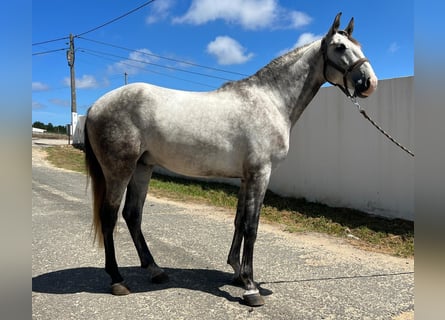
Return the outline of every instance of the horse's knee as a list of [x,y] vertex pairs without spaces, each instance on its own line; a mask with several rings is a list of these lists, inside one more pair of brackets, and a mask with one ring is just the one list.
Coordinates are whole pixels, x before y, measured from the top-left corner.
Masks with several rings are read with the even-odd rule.
[[122,215],[127,224],[132,224],[130,225],[136,224],[139,222],[141,213],[138,209],[134,207],[130,208],[125,207],[123,211],[122,210]]

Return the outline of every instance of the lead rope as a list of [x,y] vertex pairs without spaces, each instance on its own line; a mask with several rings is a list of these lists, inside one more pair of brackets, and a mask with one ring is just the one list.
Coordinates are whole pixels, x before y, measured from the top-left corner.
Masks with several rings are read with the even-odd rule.
[[357,108],[359,111],[364,117],[366,119],[376,128],[391,141],[403,150],[413,157],[414,157],[414,154],[408,149],[395,140],[395,139],[384,130],[372,119],[369,116],[366,112],[360,105],[357,101],[357,98],[353,96],[349,95],[348,96],[352,102]]

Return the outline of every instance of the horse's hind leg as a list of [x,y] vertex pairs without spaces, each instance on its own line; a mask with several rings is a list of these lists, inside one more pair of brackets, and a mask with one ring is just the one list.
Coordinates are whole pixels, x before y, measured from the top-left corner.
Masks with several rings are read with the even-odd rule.
[[107,182],[107,190],[104,201],[102,204],[100,212],[101,225],[105,252],[105,270],[110,276],[112,281],[111,284],[112,294],[117,295],[125,295],[131,293],[127,287],[123,282],[123,278],[119,272],[115,254],[115,249],[114,245],[113,232],[116,224],[119,207],[125,188],[125,183],[117,181]]
[[141,268],[147,268],[151,274],[152,281],[156,283],[161,283],[168,280],[167,274],[156,264],[152,255],[150,252],[141,230],[142,215],[143,207],[147,193],[150,179],[152,174],[153,168],[152,166],[148,166],[141,162],[138,162],[136,169],[127,187],[126,199],[123,211],[123,216],[126,222],[141,262]]

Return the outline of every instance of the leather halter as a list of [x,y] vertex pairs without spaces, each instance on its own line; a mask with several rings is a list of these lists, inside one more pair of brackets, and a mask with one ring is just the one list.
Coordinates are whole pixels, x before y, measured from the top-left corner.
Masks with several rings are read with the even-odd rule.
[[[357,96],[357,93],[354,87],[354,93],[355,94],[351,95],[348,89],[347,82],[347,77],[349,73],[358,68],[364,63],[370,61],[366,58],[361,58],[353,63],[346,69],[340,66],[336,63],[328,58],[327,53],[327,46],[326,41],[324,38],[322,42],[321,49],[323,54],[324,64],[323,73],[325,80],[331,84],[340,88],[344,92],[347,97],[353,97]],[[343,74],[343,85],[331,82],[327,77],[326,74],[327,67],[328,65],[334,68],[338,71]],[[360,92],[358,94],[360,97]]]

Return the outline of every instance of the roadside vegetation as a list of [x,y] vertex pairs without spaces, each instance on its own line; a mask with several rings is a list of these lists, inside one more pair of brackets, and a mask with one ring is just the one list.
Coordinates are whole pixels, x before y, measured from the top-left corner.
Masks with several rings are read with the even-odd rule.
[[46,133],[50,134],[51,133],[63,136],[66,136],[67,132],[66,130],[66,126],[59,125],[55,126],[50,122],[51,123],[46,124],[39,121],[35,121],[32,125],[33,128],[36,128],[46,130],[45,134]]
[[[299,199],[282,197],[268,191],[265,198],[261,216],[261,220],[281,225],[287,231],[293,233],[312,232],[321,233],[343,238],[354,246],[367,250],[380,252],[402,257],[414,257],[414,222],[397,219],[392,220],[384,218],[372,216],[356,210],[344,208],[334,208],[322,204],[309,202],[304,199]],[[202,203],[230,209],[234,214],[236,207],[238,188],[230,185],[190,180],[154,174],[150,184],[150,193],[155,196],[177,201],[198,203]],[[82,151],[67,145],[47,148],[48,161],[58,167],[85,173],[84,156]]]

